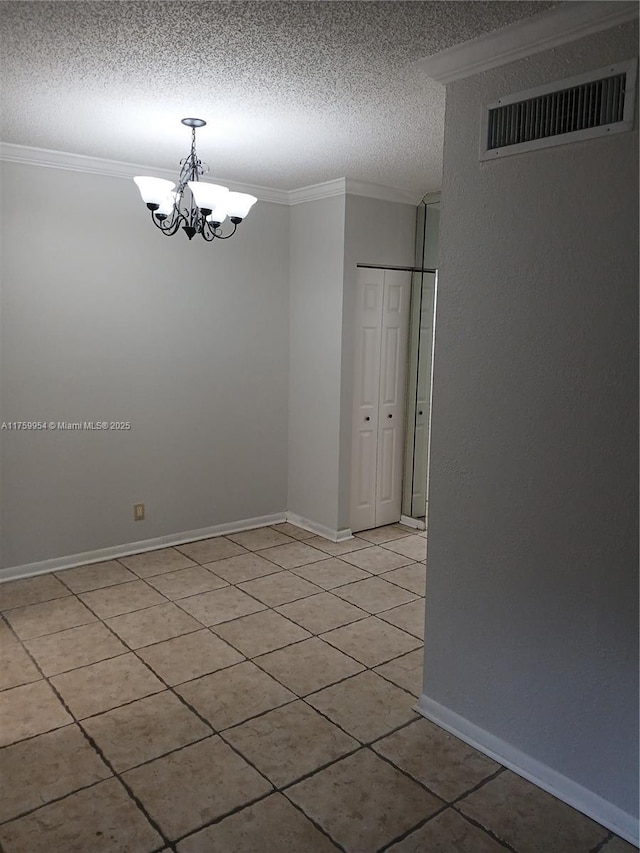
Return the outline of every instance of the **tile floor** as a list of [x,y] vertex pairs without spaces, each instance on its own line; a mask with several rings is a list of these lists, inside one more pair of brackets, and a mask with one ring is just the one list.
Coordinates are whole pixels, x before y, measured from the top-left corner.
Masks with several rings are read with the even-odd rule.
[[374,853],[385,849],[392,853],[629,853],[635,848],[425,720],[412,711],[421,688],[426,539],[399,524],[363,533],[345,543],[332,543],[288,524],[276,525],[0,585],[2,662],[0,677],[0,849],[6,853],[148,853],[171,850],[180,853]]

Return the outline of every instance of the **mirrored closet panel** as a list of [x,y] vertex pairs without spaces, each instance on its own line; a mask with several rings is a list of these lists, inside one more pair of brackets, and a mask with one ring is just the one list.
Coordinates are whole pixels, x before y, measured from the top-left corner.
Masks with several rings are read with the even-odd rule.
[[402,517],[415,519],[421,527],[426,525],[430,419],[431,415],[431,384],[438,260],[438,244],[440,205],[440,194],[432,194],[425,197],[417,211],[416,267],[419,271],[412,273],[409,339],[406,420],[405,468],[403,482]]

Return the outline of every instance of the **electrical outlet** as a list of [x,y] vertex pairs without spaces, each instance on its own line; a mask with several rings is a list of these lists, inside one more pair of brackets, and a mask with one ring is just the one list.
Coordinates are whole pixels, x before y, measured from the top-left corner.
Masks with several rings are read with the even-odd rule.
[[134,520],[137,521],[144,520],[145,516],[145,507],[144,503],[139,503],[134,505]]

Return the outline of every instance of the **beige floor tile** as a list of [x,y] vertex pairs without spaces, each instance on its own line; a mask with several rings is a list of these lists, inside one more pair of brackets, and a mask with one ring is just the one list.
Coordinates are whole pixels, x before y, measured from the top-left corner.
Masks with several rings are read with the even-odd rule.
[[241,555],[224,559],[214,563],[206,564],[207,568],[228,582],[235,584],[281,571],[280,567],[254,553],[248,552]]
[[415,700],[413,696],[398,688],[372,672],[366,671],[360,674],[306,697],[306,701],[354,737],[363,742],[370,742],[388,733],[399,726],[416,718],[416,713],[412,710]]
[[278,607],[277,611],[314,634],[321,633],[366,617],[369,615],[364,611],[330,593],[325,592],[288,604]]
[[27,653],[9,631],[5,629],[0,636],[0,691],[40,680],[42,676]]
[[270,652],[309,637],[309,632],[272,610],[266,610],[219,625],[211,629],[222,638],[238,649],[249,658]]
[[221,589],[182,599],[176,603],[205,626],[212,626],[266,609],[265,605],[235,587],[228,586]]
[[423,647],[417,649],[380,666],[376,667],[375,671],[390,681],[417,697],[422,694],[423,678]]
[[83,721],[83,726],[115,769],[119,773],[211,735],[211,729],[191,711],[170,691],[164,691]]
[[296,699],[292,693],[250,662],[245,662],[181,685],[174,689],[219,732],[250,718]]
[[295,542],[290,544],[273,547],[260,552],[260,555],[285,569],[290,569],[316,562],[326,558],[324,553],[310,546],[304,542]]
[[295,537],[292,537],[268,527],[264,527],[241,532],[234,534],[230,534],[226,537],[234,542],[251,551],[255,551],[280,545],[289,544],[295,541]]
[[404,839],[388,848],[388,853],[448,853],[504,853],[505,848],[484,832],[467,821],[454,810],[450,808],[428,821],[424,826],[412,833]]
[[79,719],[103,712],[132,701],[163,690],[164,686],[148,668],[131,652],[111,659],[55,676],[51,680],[74,715]]
[[337,557],[368,547],[369,543],[356,537],[340,542],[334,542],[323,537],[316,535],[309,539],[305,540],[307,544],[322,551],[327,555]]
[[422,563],[412,563],[406,566],[398,568],[380,575],[381,578],[404,588],[420,596],[424,596],[426,589],[426,566]]
[[241,654],[207,629],[203,629],[197,632],[184,635],[150,646],[139,649],[137,653],[166,683],[172,686],[201,677],[206,674],[231,666],[244,660]]
[[246,553],[246,549],[224,537],[217,537],[177,546],[181,552],[198,563],[203,564],[235,556]]
[[369,667],[377,666],[423,645],[418,639],[375,617],[368,618],[320,635],[322,639]]
[[313,564],[292,569],[298,575],[327,590],[370,577],[368,573],[337,558],[330,558]]
[[385,543],[384,547],[418,562],[426,560],[426,539],[423,535],[415,534],[404,538]]
[[0,584],[0,610],[4,611],[17,607],[22,607],[70,595],[69,591],[52,573],[35,577],[14,580]]
[[8,744],[68,725],[74,722],[51,688],[44,680],[9,689],[0,693],[0,747]]
[[0,762],[2,769],[0,776],[0,823],[16,817],[55,799],[65,796],[74,791],[110,777],[112,773],[84,736],[77,725],[70,725],[5,748],[2,752]]
[[81,594],[78,597],[102,619],[105,619],[160,604],[166,603],[166,598],[142,580],[138,580]]
[[108,779],[40,809],[24,817],[0,826],[0,841],[6,853],[95,853],[148,853],[162,847],[162,839],[117,779]]
[[505,771],[458,803],[457,809],[506,842],[521,853],[582,853],[593,848],[607,836],[607,830],[559,800],[509,771]]
[[137,579],[134,574],[116,560],[82,566],[57,572],[56,576],[74,593],[84,592],[117,584]]
[[99,621],[31,640],[25,641],[25,645],[36,660],[46,676],[54,675],[125,653],[128,648]]
[[73,597],[61,598],[50,601],[10,610],[4,616],[20,639],[25,640],[50,634],[70,628],[96,621],[96,617],[77,598]]
[[178,853],[211,853],[216,850],[225,853],[336,853],[339,849],[324,835],[281,794],[275,793],[266,798],[185,839],[177,847]]
[[406,537],[414,532],[411,528],[404,527],[397,524],[392,524],[385,526],[363,531],[358,531],[357,535],[358,537],[376,545]]
[[425,600],[421,598],[405,604],[385,611],[378,614],[380,618],[406,631],[419,639],[424,639],[425,629]]
[[357,742],[301,701],[297,701],[263,715],[225,732],[225,738],[277,786],[283,786],[344,755],[357,747]]
[[301,642],[256,658],[256,663],[299,696],[304,696],[361,671],[362,666],[331,646],[316,637]]
[[371,613],[378,613],[409,602],[416,599],[416,595],[410,592],[377,577],[373,577],[335,589],[334,594]]
[[615,836],[601,848],[601,853],[638,853],[638,847],[632,845],[619,837]]
[[375,751],[386,757],[397,766],[421,782],[442,799],[449,802],[454,800],[489,776],[500,770],[500,765],[426,719],[419,720],[377,742],[374,746]]
[[321,591],[319,587],[289,571],[280,572],[239,584],[239,588],[271,607],[287,603],[304,598]]
[[385,548],[367,543],[368,547],[343,556],[344,561],[373,574],[378,574],[410,564],[412,562],[411,558],[395,553]]
[[147,578],[147,582],[163,595],[171,601],[224,587],[228,583],[202,566],[197,565],[192,567]]
[[287,790],[287,796],[350,853],[371,853],[398,837],[438,810],[443,803],[365,748],[353,755],[347,757]]
[[132,571],[139,577],[144,578],[157,575],[163,573],[175,571],[196,565],[195,562],[174,548],[165,548],[125,557],[118,558],[120,562]]
[[271,788],[269,783],[216,735],[127,772],[122,777],[169,838],[176,839],[224,814],[269,792]]
[[307,540],[315,535],[313,532],[306,530],[288,522],[281,523],[272,525],[273,529],[297,540]]
[[126,643],[132,648],[138,648],[158,643],[174,637],[201,629],[201,624],[183,610],[172,603],[166,603],[130,613],[125,614],[106,620],[106,624]]

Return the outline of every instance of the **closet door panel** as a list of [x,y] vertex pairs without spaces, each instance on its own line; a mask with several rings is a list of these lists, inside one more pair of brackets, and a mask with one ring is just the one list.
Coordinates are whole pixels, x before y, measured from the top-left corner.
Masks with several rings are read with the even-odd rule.
[[404,416],[411,273],[404,271],[360,268],[358,275],[356,297],[356,311],[351,489],[351,530],[358,531],[398,521],[401,513],[402,460],[404,441]]
[[383,306],[380,363],[380,381],[376,490],[376,526],[397,522],[401,514],[402,482],[402,468],[404,441],[404,419],[410,296],[410,272],[386,270],[384,274],[384,302]]
[[377,446],[381,328],[383,307],[384,279],[383,271],[375,269],[361,269],[358,276],[356,294],[356,320],[354,402],[353,410],[351,484],[351,528],[356,531],[375,527]]

